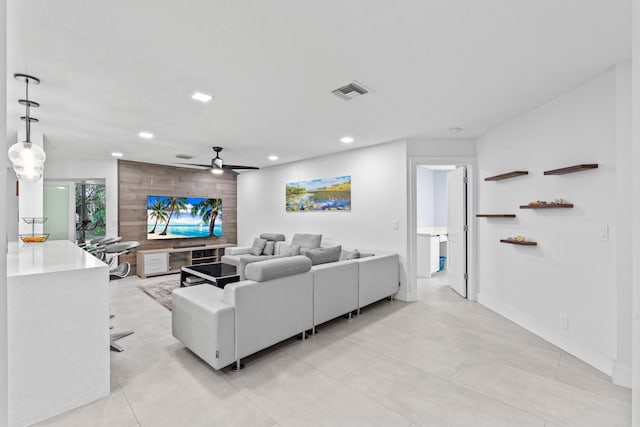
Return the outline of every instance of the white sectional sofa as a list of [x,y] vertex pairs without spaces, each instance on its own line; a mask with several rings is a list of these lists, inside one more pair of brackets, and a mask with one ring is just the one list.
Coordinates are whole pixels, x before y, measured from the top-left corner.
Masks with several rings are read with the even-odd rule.
[[240,359],[295,335],[310,330],[315,331],[315,327],[334,318],[357,311],[374,302],[394,295],[399,290],[399,259],[396,253],[370,253],[358,258],[312,265],[311,259],[306,256],[273,257],[248,263],[245,268],[246,279],[226,286],[223,290],[207,284],[178,289],[173,294],[172,328],[174,337],[216,369],[220,369],[235,362],[239,368]]
[[177,289],[172,293],[172,335],[217,370],[236,362],[238,369],[242,358],[298,334],[311,329],[313,321],[313,279],[310,260],[302,255],[252,264],[247,267],[247,280],[229,284],[223,289],[207,284]]

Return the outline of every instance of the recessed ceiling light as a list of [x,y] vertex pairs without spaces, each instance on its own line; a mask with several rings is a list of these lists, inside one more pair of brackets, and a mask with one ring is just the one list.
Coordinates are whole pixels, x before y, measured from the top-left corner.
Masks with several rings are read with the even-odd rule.
[[349,136],[344,136],[346,137],[343,137],[339,140],[343,143],[350,143],[354,142],[354,138]]
[[154,134],[146,131],[142,131],[138,133],[138,136],[141,138],[148,139],[152,139],[154,136]]
[[279,159],[280,158],[276,155],[270,155],[268,158],[268,160],[275,161]]
[[212,96],[210,95],[199,92],[197,92],[192,95],[192,99],[205,103],[209,102],[212,98]]
[[110,154],[114,157],[122,157],[123,155],[123,153],[119,152],[113,152]]
[[449,129],[449,133],[456,134],[454,133],[458,133],[463,130],[461,129],[463,128],[457,127],[452,127]]

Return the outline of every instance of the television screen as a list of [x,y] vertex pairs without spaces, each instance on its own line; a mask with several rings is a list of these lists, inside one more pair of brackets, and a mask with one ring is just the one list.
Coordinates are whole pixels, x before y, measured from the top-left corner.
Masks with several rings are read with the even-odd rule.
[[157,196],[147,196],[147,239],[151,240],[185,238],[204,238],[218,236],[222,236],[222,199],[187,197]]

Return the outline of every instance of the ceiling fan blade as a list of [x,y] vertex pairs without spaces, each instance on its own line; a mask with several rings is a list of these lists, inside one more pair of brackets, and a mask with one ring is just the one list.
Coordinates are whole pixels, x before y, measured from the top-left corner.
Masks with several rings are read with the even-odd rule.
[[221,167],[224,169],[236,169],[255,170],[259,170],[259,168],[257,167],[248,166],[232,165],[225,164]]
[[211,167],[211,165],[200,164],[186,163],[177,163],[175,164],[183,165],[196,166],[205,168],[210,169]]

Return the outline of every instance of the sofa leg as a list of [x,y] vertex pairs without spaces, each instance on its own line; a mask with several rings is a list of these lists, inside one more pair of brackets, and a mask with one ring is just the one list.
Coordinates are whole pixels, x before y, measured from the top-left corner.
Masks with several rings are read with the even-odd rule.
[[237,359],[235,363],[233,369],[233,371],[237,372],[243,369],[244,369],[244,365],[242,364],[240,359]]
[[315,325],[312,329],[311,333],[312,335],[316,335],[317,333]]
[[306,340],[307,339],[306,335],[306,331],[302,331],[301,338],[302,340]]
[[356,312],[356,316],[357,314],[359,316],[361,313],[361,311],[359,307]]
[[352,317],[352,312],[349,312],[348,315],[348,319],[352,319],[353,315]]

